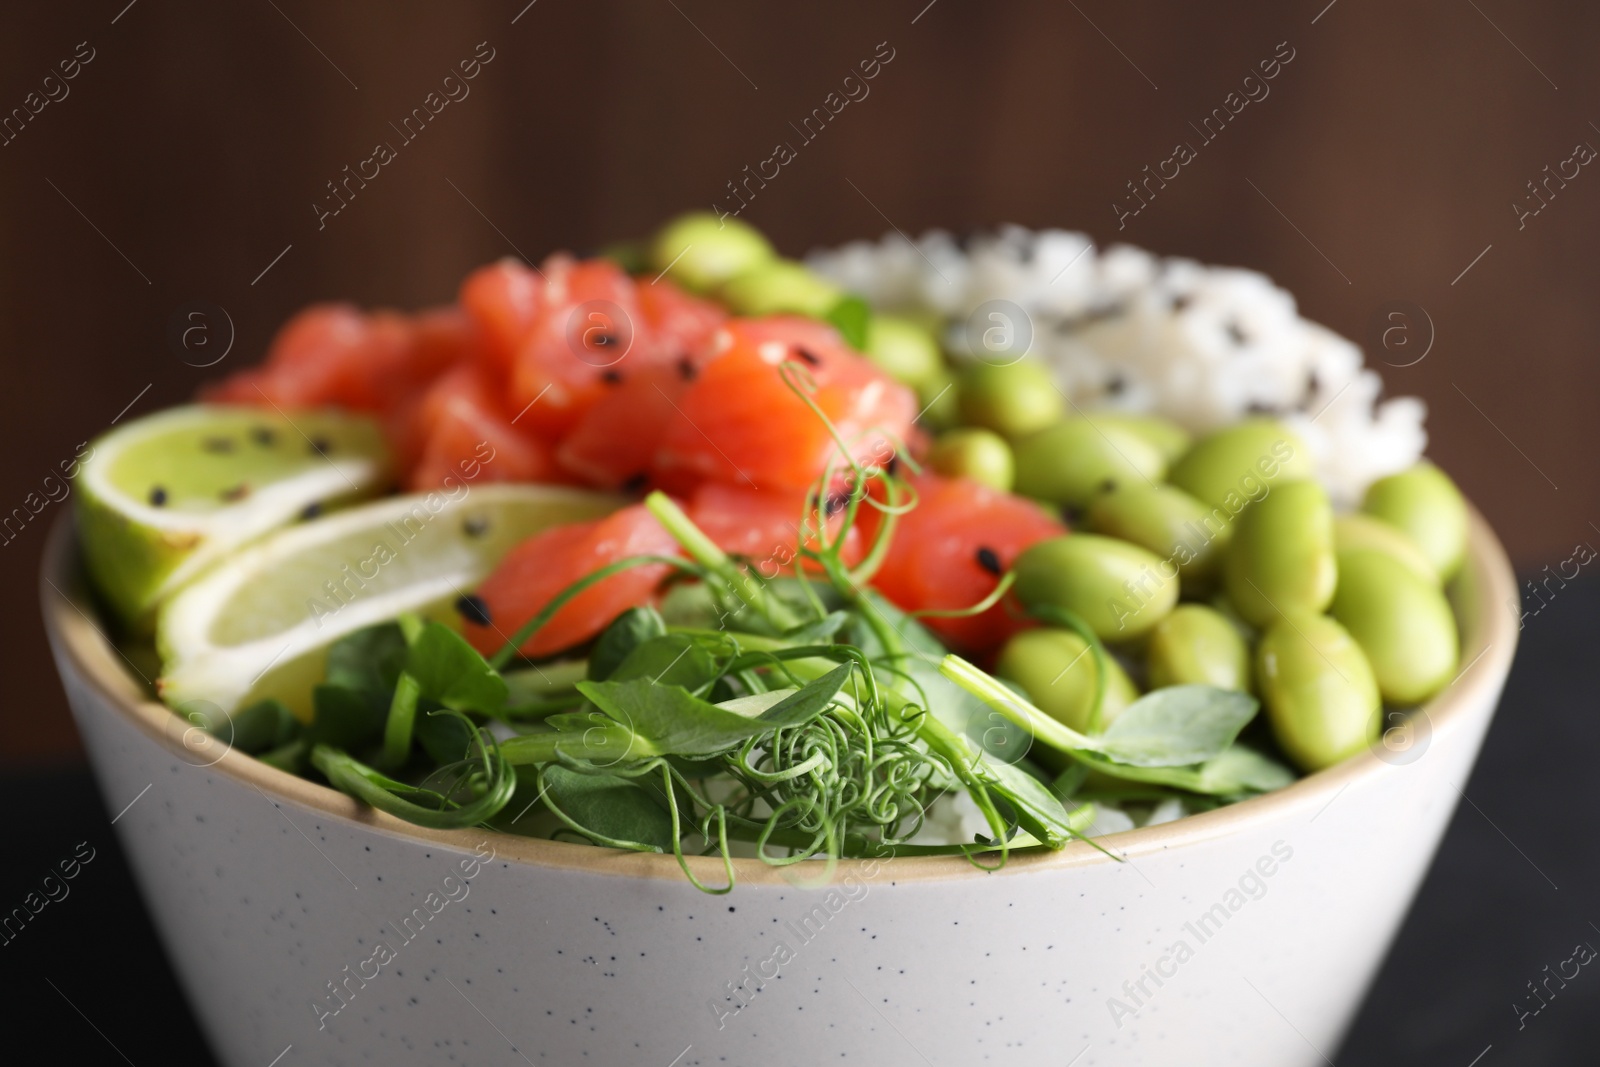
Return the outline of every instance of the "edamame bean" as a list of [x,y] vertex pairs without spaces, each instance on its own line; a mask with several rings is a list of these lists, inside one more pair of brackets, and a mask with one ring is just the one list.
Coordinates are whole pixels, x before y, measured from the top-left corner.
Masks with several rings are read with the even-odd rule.
[[1373,743],[1379,737],[1381,700],[1373,671],[1359,645],[1337,621],[1321,615],[1301,614],[1279,620],[1266,631],[1256,649],[1256,679],[1276,740],[1295,763],[1308,773],[1333,765]]
[[1142,636],[1173,609],[1180,589],[1176,565],[1130,543],[1092,534],[1073,534],[1039,541],[1019,554],[1014,564],[1016,594],[1027,607],[1054,606],[1074,613],[1102,639],[1120,641]]
[[1056,720],[1083,734],[1105,728],[1140,695],[1116,658],[1107,654],[1108,668],[1105,694],[1097,724],[1090,721],[1097,674],[1095,658],[1083,638],[1069,630],[1046,627],[1021,632],[1009,640],[996,662],[996,674],[1020,686],[1030,701]]
[[844,291],[800,263],[790,260],[774,260],[756,266],[730,279],[721,289],[722,299],[738,314],[756,316],[788,312],[822,318],[844,295]]
[[1433,464],[1423,461],[1405,471],[1379,479],[1368,488],[1362,507],[1363,511],[1396,527],[1405,533],[1420,547],[1444,581],[1449,581],[1459,570],[1465,558],[1468,526],[1467,508],[1464,498],[1451,479]]
[[1211,608],[1197,604],[1182,604],[1152,629],[1146,649],[1149,686],[1154,689],[1177,685],[1198,684],[1248,692],[1250,686],[1250,653],[1241,633],[1226,617]]
[[1015,438],[1043,429],[1061,419],[1064,408],[1063,400],[1045,367],[1039,362],[1026,359],[1002,365],[979,362],[970,366],[961,374],[958,403],[962,421]]
[[1132,542],[1178,564],[1183,591],[1190,595],[1203,587],[1217,574],[1234,530],[1231,523],[1213,517],[1211,511],[1192,496],[1170,485],[1128,484],[1094,497],[1084,518],[1088,529]]
[[948,368],[944,368],[917,387],[917,402],[922,413],[917,416],[917,422],[931,430],[946,430],[961,421],[958,387],[955,374]]
[[1225,509],[1236,515],[1278,483],[1313,477],[1311,454],[1303,442],[1284,425],[1272,419],[1249,419],[1210,434],[1195,444],[1172,468],[1170,481],[1206,504]]
[[775,252],[765,237],[747,222],[734,218],[722,219],[710,212],[691,212],[678,217],[661,229],[651,243],[650,259],[655,271],[666,271],[673,280],[693,291],[706,292],[775,258]]
[[1017,493],[1071,507],[1084,507],[1100,493],[1125,485],[1148,485],[1161,480],[1165,473],[1165,463],[1159,451],[1140,436],[1116,426],[1098,426],[1083,418],[1070,418],[1014,442]]
[[1103,427],[1114,426],[1136,434],[1155,447],[1169,466],[1185,454],[1193,444],[1193,438],[1189,432],[1174,422],[1158,416],[1130,413],[1099,411],[1087,416],[1091,422]]
[[896,380],[916,388],[938,376],[944,367],[943,358],[934,336],[920,325],[906,318],[877,314],[868,322],[864,352],[873,363]]
[[1419,577],[1436,588],[1440,583],[1437,570],[1415,542],[1395,526],[1364,514],[1354,513],[1335,516],[1335,547],[1338,554],[1355,549],[1375,549],[1386,553],[1405,565]]
[[1333,540],[1333,514],[1327,493],[1313,480],[1284,482],[1238,517],[1224,564],[1224,584],[1229,599],[1248,622],[1263,628],[1283,614],[1323,612],[1334,594],[1337,572]]
[[1330,611],[1360,646],[1372,668],[1381,696],[1392,704],[1411,705],[1425,701],[1451,682],[1459,662],[1459,637],[1450,606],[1436,585],[1421,577],[1395,557],[1379,549],[1361,548],[1338,553],[1338,587]]
[[935,443],[928,456],[928,464],[935,472],[952,477],[965,477],[1002,491],[1010,491],[1014,478],[1014,465],[1011,448],[1003,438],[991,431],[973,428],[946,431]]

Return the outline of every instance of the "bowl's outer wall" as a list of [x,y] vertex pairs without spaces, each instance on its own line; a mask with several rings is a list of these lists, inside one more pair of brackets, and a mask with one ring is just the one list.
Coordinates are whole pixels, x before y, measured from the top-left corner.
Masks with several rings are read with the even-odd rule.
[[1463,603],[1467,657],[1488,651],[1453,688],[1422,757],[1402,766],[1367,757],[1276,796],[1178,824],[1212,831],[1165,828],[1110,839],[1132,858],[1117,864],[1083,851],[1014,864],[1000,875],[888,862],[826,890],[755,878],[727,896],[706,896],[677,878],[627,876],[516,858],[493,833],[482,839],[498,856],[472,872],[471,849],[399,832],[272,792],[210,760],[152,732],[103,675],[115,656],[67,611],[57,611],[51,637],[66,691],[109,806],[140,797],[116,824],[149,908],[215,1050],[229,1067],[262,1067],[291,1044],[294,1063],[472,1064],[743,1065],[811,1067],[836,1062],[1178,1067],[1242,1064],[1308,1067],[1331,1055],[1426,869],[1467,778],[1508,671],[1516,627],[1495,616],[1513,580],[1492,536],[1480,523]]

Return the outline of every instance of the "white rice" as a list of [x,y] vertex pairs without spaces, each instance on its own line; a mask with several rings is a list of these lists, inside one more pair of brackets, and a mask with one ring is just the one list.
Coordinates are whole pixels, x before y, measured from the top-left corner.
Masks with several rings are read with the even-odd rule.
[[1033,336],[1025,357],[1045,362],[1069,400],[1083,410],[1102,408],[1163,415],[1200,434],[1258,412],[1278,416],[1302,435],[1315,460],[1318,475],[1338,506],[1353,507],[1373,480],[1413,465],[1425,450],[1424,403],[1410,396],[1379,401],[1382,385],[1355,344],[1300,316],[1292,296],[1258,272],[1165,258],[1122,244],[1099,252],[1083,234],[1009,226],[959,243],[948,233],[932,230],[913,244],[895,233],[810,254],[807,264],[882,310],[938,315],[946,323],[946,348],[968,359],[968,319],[985,301],[1008,300],[1025,311]]

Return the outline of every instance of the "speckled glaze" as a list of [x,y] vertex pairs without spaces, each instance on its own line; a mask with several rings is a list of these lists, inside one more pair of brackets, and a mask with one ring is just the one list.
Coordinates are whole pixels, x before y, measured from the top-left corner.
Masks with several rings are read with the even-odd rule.
[[[1467,670],[1427,711],[1408,751],[1375,750],[1264,799],[1102,841],[1127,862],[1116,862],[1087,846],[1014,859],[1001,873],[984,874],[955,859],[841,863],[831,886],[813,887],[752,861],[739,861],[736,892],[710,897],[688,886],[673,860],[480,832],[427,832],[365,809],[340,794],[278,772],[199,734],[142,695],[127,665],[97,631],[78,589],[70,529],[57,528],[45,563],[44,612],[65,690],[149,909],[218,1057],[230,1066],[507,1064],[777,1067],[949,1064],[1308,1067],[1329,1058],[1412,897],[1460,795],[1509,669],[1517,634],[1514,579],[1493,533],[1475,516],[1470,561],[1457,590]],[[722,865],[706,860],[696,873],[716,885]]]

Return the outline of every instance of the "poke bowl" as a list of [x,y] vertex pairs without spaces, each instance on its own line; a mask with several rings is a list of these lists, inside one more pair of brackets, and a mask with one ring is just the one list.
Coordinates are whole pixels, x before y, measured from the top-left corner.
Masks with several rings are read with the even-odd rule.
[[82,463],[78,513],[56,526],[43,564],[43,613],[67,696],[143,897],[211,1045],[223,1063],[713,1063],[1315,1064],[1331,1056],[1432,858],[1491,720],[1516,647],[1515,580],[1494,533],[1423,453],[1420,402],[1385,401],[1355,347],[1308,321],[1265,279],[1046,231],[858,244],[788,262],[729,220],[693,215],[595,259],[496,264],[469,275],[456,306],[412,315],[323,305],[289,322],[261,367],[233,374],[202,400],[107,433]]

